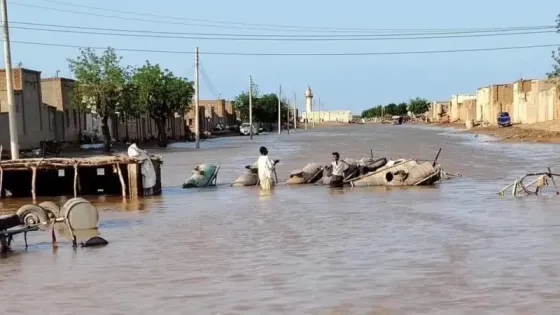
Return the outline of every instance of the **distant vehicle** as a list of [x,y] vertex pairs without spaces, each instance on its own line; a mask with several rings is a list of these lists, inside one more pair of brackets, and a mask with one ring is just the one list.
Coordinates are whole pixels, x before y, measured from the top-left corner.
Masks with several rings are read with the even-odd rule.
[[511,119],[508,112],[499,112],[497,116],[497,123],[499,127],[507,127],[511,126]]
[[[243,135],[250,135],[251,131],[251,125],[248,123],[243,123],[240,127],[240,134]],[[257,135],[259,132],[259,131],[253,124],[252,129],[252,133],[253,135]]]
[[403,117],[401,116],[394,116],[393,115],[392,120],[393,125],[401,125],[403,122]]

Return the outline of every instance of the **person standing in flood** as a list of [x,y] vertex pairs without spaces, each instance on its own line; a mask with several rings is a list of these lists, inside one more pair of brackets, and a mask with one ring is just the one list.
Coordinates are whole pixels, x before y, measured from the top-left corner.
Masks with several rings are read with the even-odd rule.
[[270,159],[268,155],[268,151],[266,147],[262,146],[259,150],[261,154],[257,161],[258,169],[259,182],[260,186],[263,190],[270,190],[274,188],[275,183],[272,177],[275,170],[275,166],[280,160],[274,160]]
[[343,184],[344,178],[344,171],[348,168],[348,164],[344,161],[340,160],[340,156],[338,152],[333,152],[332,155],[333,162],[331,164],[332,173],[330,183],[329,185],[332,187],[342,187],[344,183]]

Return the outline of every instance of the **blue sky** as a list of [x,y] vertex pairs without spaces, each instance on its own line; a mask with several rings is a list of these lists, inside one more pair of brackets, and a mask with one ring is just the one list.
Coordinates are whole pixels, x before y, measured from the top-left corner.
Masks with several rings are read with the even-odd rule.
[[[202,62],[215,88],[224,98],[233,98],[248,87],[248,78],[251,74],[263,93],[276,92],[280,83],[291,100],[297,92],[298,108],[303,111],[303,92],[309,84],[326,109],[349,109],[356,114],[373,105],[404,101],[417,96],[433,99],[448,99],[453,93],[472,93],[479,87],[489,84],[511,82],[520,78],[541,78],[551,67],[551,47],[515,50],[414,55],[340,56],[253,56],[203,55],[204,52],[269,52],[292,53],[389,52],[462,49],[551,44],[560,44],[560,35],[555,33],[489,37],[383,41],[235,41],[129,37],[49,32],[19,29],[15,27],[46,28],[13,23],[10,32],[12,42],[12,63],[16,65],[21,62],[24,67],[42,71],[44,77],[54,76],[59,69],[60,76],[71,77],[66,59],[78,55],[78,48],[30,45],[16,42],[22,41],[83,46],[162,50],[193,51],[196,46],[200,48]],[[322,27],[330,29],[341,28],[374,29],[441,29],[478,28],[553,25],[560,6],[557,0],[532,1],[529,5],[502,0],[440,1],[348,1],[340,2],[284,0],[280,2],[268,2],[253,0],[220,1],[124,0],[59,0],[76,4],[139,13],[178,17],[174,19],[107,12],[40,0],[8,0],[9,20],[15,22],[68,25],[74,26],[168,32],[265,34],[306,34],[299,30],[273,31],[263,26],[258,28],[226,23],[206,23],[188,19],[196,19],[243,23]],[[141,65],[147,59],[190,79],[194,77],[193,54],[175,54],[118,51],[126,64]],[[201,78],[201,98],[214,98],[208,84]],[[30,7],[31,5],[96,14],[92,16]],[[98,15],[109,15],[157,21],[151,22],[103,17]],[[377,34],[386,34],[391,31],[377,30]]]

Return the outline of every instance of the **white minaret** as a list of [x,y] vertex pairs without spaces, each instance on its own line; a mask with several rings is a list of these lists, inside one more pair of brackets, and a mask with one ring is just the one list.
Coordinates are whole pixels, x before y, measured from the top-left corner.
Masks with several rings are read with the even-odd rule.
[[310,89],[309,85],[305,92],[305,98],[306,112],[308,112],[309,113],[313,111],[312,104],[313,95],[312,92],[311,87]]

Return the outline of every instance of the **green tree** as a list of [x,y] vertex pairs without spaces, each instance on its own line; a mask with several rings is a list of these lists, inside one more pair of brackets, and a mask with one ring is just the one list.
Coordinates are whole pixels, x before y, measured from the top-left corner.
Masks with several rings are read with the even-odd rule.
[[404,116],[408,114],[408,104],[404,102],[402,102],[398,104],[396,108],[396,115]]
[[[556,78],[560,78],[560,47],[558,47],[557,51],[553,51],[552,54],[552,58],[554,61],[553,67],[553,71],[547,73],[548,78],[551,79]],[[557,33],[559,33],[560,35],[560,14],[557,15],[556,23]]]
[[170,71],[166,69],[161,69],[158,64],[153,65],[148,62],[145,65],[135,70],[132,76],[132,81],[138,93],[138,102],[156,123],[158,131],[158,145],[162,147],[166,147],[168,143],[166,129],[168,119],[178,113],[182,115],[189,107],[192,102],[194,91],[193,83],[184,78],[177,77]]
[[410,100],[408,108],[410,111],[416,115],[420,115],[426,113],[429,109],[429,104],[428,100],[418,97]]
[[[243,121],[249,121],[249,93],[243,92],[235,98],[232,103],[233,108],[239,113],[239,118]],[[255,98],[255,96],[253,93],[253,98]]]
[[[252,101],[252,108],[253,120],[254,122],[269,123],[277,123],[278,119],[278,95],[273,93],[261,95],[253,94]],[[247,122],[249,119],[249,93],[243,92],[235,98],[233,102],[234,108],[239,112],[241,120]],[[282,101],[281,104],[281,118],[282,122],[287,121],[287,114],[289,106],[286,102]]]
[[104,139],[104,151],[109,152],[111,148],[111,135],[108,123],[108,119],[114,116],[117,110],[117,107],[122,98],[122,92],[125,81],[125,69],[119,64],[122,58],[118,56],[112,48],[107,48],[99,57],[93,50],[89,48],[80,50],[80,55],[74,59],[68,59],[70,69],[76,79],[76,83],[71,94],[75,106],[85,109],[93,109],[99,117],[101,122],[101,129]]
[[139,94],[137,86],[133,83],[129,74],[125,75],[125,83],[123,86],[121,99],[117,105],[117,109],[119,116],[120,120],[125,124],[125,136],[127,141],[130,139],[128,126],[128,122],[132,119],[138,118],[145,113],[145,109],[138,103],[139,98]]
[[392,103],[389,104],[385,106],[384,114],[389,115],[397,115],[397,109],[398,109],[396,104]]

